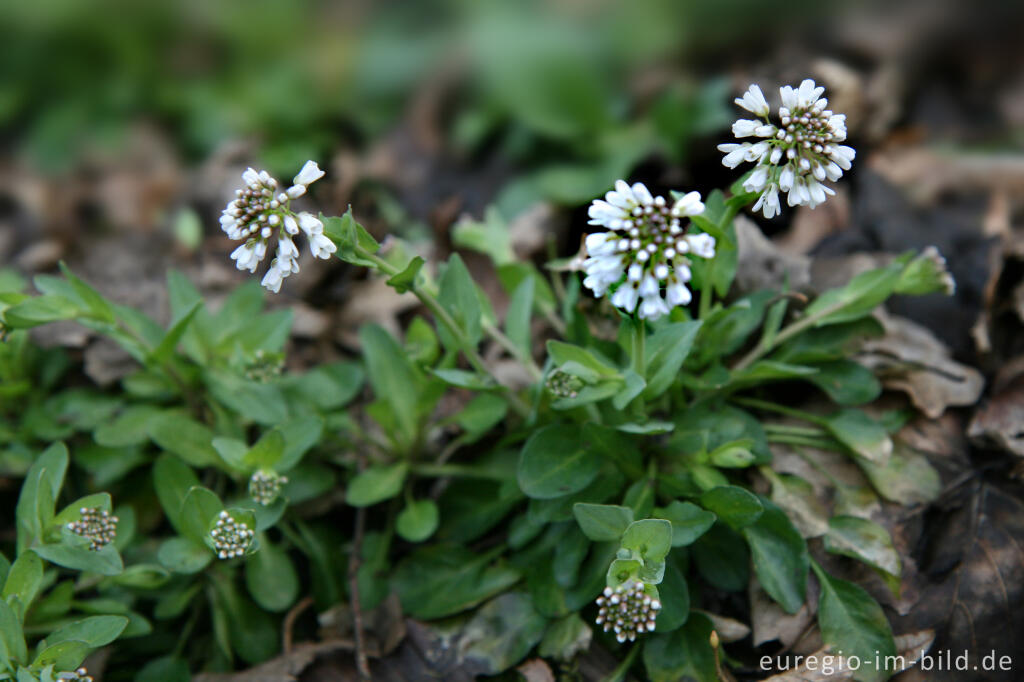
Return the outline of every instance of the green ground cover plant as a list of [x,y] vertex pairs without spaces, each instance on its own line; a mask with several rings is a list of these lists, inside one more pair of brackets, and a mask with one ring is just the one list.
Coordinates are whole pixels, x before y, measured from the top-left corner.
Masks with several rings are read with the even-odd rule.
[[[166,277],[172,316],[167,326],[105,298],[70,270],[26,282],[9,273],[0,278],[2,470],[21,477],[14,546],[0,556],[0,680],[85,680],[81,663],[92,650],[114,643],[114,658],[141,679],[185,680],[194,672],[238,669],[278,655],[283,615],[308,593],[321,612],[344,601],[367,613],[395,593],[407,617],[446,624],[500,622],[478,652],[494,675],[511,670],[531,651],[555,661],[570,661],[595,638],[621,661],[614,677],[642,668],[652,680],[717,680],[732,662],[711,614],[699,607],[706,591],[745,596],[752,580],[787,614],[803,608],[815,576],[821,637],[838,652],[867,660],[897,652],[883,609],[861,586],[829,575],[810,555],[807,539],[822,538],[826,551],[862,560],[898,591],[901,566],[887,531],[858,512],[873,499],[912,504],[937,494],[937,475],[924,458],[893,438],[908,412],[864,410],[882,393],[878,379],[852,356],[858,342],[883,332],[872,312],[890,296],[950,292],[951,280],[935,254],[905,254],[809,301],[785,286],[736,295],[736,216],[748,206],[772,218],[788,206],[820,204],[853,159],[842,116],[829,111],[813,81],[781,91],[782,108],[773,113],[755,85],[736,102],[757,117],[732,126],[741,143],[722,145],[727,167],[750,161],[756,166],[725,191],[655,197],[643,185],[621,182],[589,208],[593,231],[579,254],[546,265],[519,260],[485,222],[463,226],[457,242],[492,258],[509,303],[502,319],[459,255],[429,264],[396,236],[380,245],[351,214],[328,216],[292,211],[291,202],[324,174],[310,161],[287,187],[251,168],[220,224],[240,245],[231,258],[252,272],[276,248],[261,283],[273,292],[295,271],[299,240],[318,258],[337,258],[419,298],[423,310],[396,335],[373,323],[359,329],[362,356],[296,373],[281,369],[293,315],[287,309],[264,312],[264,290],[252,280],[215,309],[176,271]],[[60,384],[70,362],[63,352],[33,346],[28,329],[69,319],[110,338],[139,365],[114,391]],[[806,480],[772,469],[771,443],[789,444],[817,469],[816,451],[836,452],[860,468],[870,485],[856,489],[834,479],[835,510],[814,508]],[[521,381],[498,374],[481,352],[485,345],[519,366]],[[790,401],[792,385],[804,385],[818,400],[813,412]],[[856,679],[886,679],[893,671],[864,666]]]

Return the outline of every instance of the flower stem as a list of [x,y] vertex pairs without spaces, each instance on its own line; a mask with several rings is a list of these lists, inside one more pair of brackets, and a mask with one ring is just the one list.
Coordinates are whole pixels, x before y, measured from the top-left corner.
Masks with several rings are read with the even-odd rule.
[[623,682],[629,669],[633,664],[642,647],[638,644],[634,644],[630,649],[628,653],[621,663],[607,676],[601,682]]
[[806,330],[816,325],[819,321],[849,305],[849,300],[841,300],[811,315],[806,316],[796,321],[779,331],[769,343],[760,343],[752,349],[731,368],[732,373],[745,369],[769,352]]
[[642,377],[645,372],[645,322],[642,318],[634,320],[633,330],[632,367],[635,372]]
[[[413,283],[410,289],[417,297],[450,332],[469,363],[477,372],[490,376],[501,386],[501,383],[486,366],[482,358],[461,327],[439,301],[435,292]],[[390,276],[397,275],[401,271],[376,254],[356,245],[356,252],[362,257],[373,262],[379,271]],[[505,389],[510,405],[522,418],[527,418],[530,413],[529,406],[506,385]],[[494,327],[486,325],[493,338]],[[538,379],[541,371],[534,365]],[[509,346],[514,345],[502,334]],[[523,360],[516,355],[517,360]]]
[[[701,292],[698,313],[698,318],[702,320],[707,318],[711,311],[714,285],[707,276],[701,283]],[[728,227],[732,222],[737,214],[741,206],[727,201],[722,215],[716,224],[723,234],[727,232]],[[707,275],[709,268],[704,268],[705,275]]]
[[821,426],[825,426],[826,422],[821,416],[759,399],[743,397],[732,397],[732,402],[749,407],[777,413],[792,417]]
[[[632,369],[642,378],[646,376],[646,363],[645,352],[646,338],[645,319],[633,319],[633,325],[632,348]],[[644,415],[645,411],[644,406],[644,399],[641,393],[632,402],[633,407],[637,414]]]

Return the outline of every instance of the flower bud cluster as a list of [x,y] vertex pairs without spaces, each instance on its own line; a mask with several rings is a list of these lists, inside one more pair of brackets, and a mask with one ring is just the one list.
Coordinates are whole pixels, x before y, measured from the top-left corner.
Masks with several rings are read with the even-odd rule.
[[577,397],[579,390],[585,385],[580,378],[559,369],[555,369],[549,373],[544,385],[552,395],[558,398],[573,398]]
[[659,600],[646,593],[644,583],[639,581],[629,581],[614,588],[606,587],[602,594],[596,601],[599,611],[596,623],[602,626],[605,632],[613,631],[618,642],[635,641],[637,635],[646,632],[653,632],[656,626],[656,618],[662,606]]
[[300,270],[297,262],[299,251],[292,239],[301,229],[306,235],[313,257],[327,259],[337,248],[324,234],[323,222],[308,212],[294,213],[290,207],[290,201],[306,193],[308,186],[325,174],[314,161],[308,161],[293,180],[293,185],[286,189],[281,188],[277,180],[264,170],[258,171],[250,167],[242,175],[244,186],[236,191],[236,198],[227,204],[220,219],[221,228],[232,239],[246,241],[230,255],[238,269],[254,272],[266,255],[269,241],[276,236],[277,242],[276,255],[262,281],[262,285],[275,293],[279,291],[283,279]]
[[707,234],[686,234],[681,222],[686,218],[702,214],[705,208],[697,192],[690,192],[671,204],[663,196],[653,196],[642,182],[631,185],[620,179],[603,200],[595,200],[589,208],[590,224],[604,226],[611,231],[588,235],[585,242],[587,257],[582,266],[586,274],[583,284],[598,296],[603,296],[615,286],[610,303],[629,313],[636,311],[641,319],[657,319],[669,313],[672,307],[688,304],[693,297],[686,284],[691,278],[689,255],[711,258],[715,255],[715,239]]
[[271,470],[260,469],[253,473],[248,484],[248,491],[251,498],[256,502],[265,506],[274,502],[277,498],[283,485],[288,482],[288,478]]
[[255,533],[243,522],[237,521],[226,511],[220,511],[215,526],[210,532],[219,559],[227,559],[243,556],[250,546]]
[[821,97],[825,89],[806,78],[797,89],[787,85],[779,89],[782,103],[774,123],[771,118],[771,110],[759,86],[752,84],[743,96],[735,100],[737,105],[756,115],[759,119],[739,119],[733,124],[732,131],[737,138],[756,137],[758,141],[718,145],[719,150],[725,153],[723,164],[733,169],[743,162],[755,162],[755,169],[742,185],[746,191],[761,194],[753,210],[761,210],[766,218],[772,218],[780,212],[779,192],[786,193],[788,206],[806,205],[813,209],[835,193],[824,181],[836,181],[851,167],[856,151],[840,143],[846,140],[846,117],[827,108],[827,99]]
[[81,667],[74,671],[63,672],[57,673],[56,678],[59,682],[94,682],[92,678],[85,667]]
[[104,509],[96,507],[91,508],[83,507],[79,509],[80,519],[66,523],[67,530],[90,540],[90,550],[98,551],[112,542],[116,536],[116,527],[119,520],[117,516],[112,515]]
[[243,369],[246,378],[259,383],[265,383],[279,376],[283,373],[285,363],[283,354],[279,353],[269,353],[262,349],[258,349],[251,361],[246,364]]

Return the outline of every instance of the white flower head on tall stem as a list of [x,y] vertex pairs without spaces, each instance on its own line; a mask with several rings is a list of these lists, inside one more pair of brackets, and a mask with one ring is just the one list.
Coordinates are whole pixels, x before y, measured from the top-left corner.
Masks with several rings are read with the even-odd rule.
[[704,206],[697,192],[689,192],[671,203],[661,196],[653,196],[643,183],[628,184],[620,179],[604,199],[595,200],[589,208],[590,224],[605,227],[610,231],[587,235],[585,242],[587,257],[582,266],[586,275],[583,284],[601,298],[612,290],[611,303],[628,313],[636,312],[641,319],[657,319],[669,313],[673,307],[689,304],[693,296],[685,284],[691,279],[690,256],[713,258],[715,251],[715,239],[708,234],[687,234],[681,224],[686,218],[703,214]]
[[328,259],[336,249],[334,243],[324,235],[322,222],[310,213],[295,213],[289,203],[304,194],[310,184],[323,177],[324,173],[314,161],[307,161],[287,190],[281,191],[278,181],[266,172],[248,168],[242,175],[244,186],[236,191],[236,198],[227,205],[220,218],[221,229],[232,239],[244,241],[231,255],[238,269],[255,272],[267,253],[269,240],[277,238],[276,255],[260,283],[274,293],[279,291],[284,278],[299,271],[298,259],[299,251],[292,238],[302,231],[306,233],[312,255],[317,258]]
[[759,86],[753,84],[735,103],[758,118],[754,119],[741,118],[733,124],[732,131],[736,138],[757,138],[753,140],[719,145],[718,149],[725,153],[723,164],[733,169],[743,162],[755,163],[755,169],[743,183],[745,191],[760,194],[753,210],[761,211],[766,218],[771,218],[781,212],[780,193],[785,194],[788,206],[806,205],[813,209],[835,192],[826,182],[835,182],[851,167],[856,151],[843,143],[847,136],[845,115],[832,113],[822,95],[825,89],[806,78],[797,89],[787,85],[780,89],[781,106],[774,120],[769,106]]

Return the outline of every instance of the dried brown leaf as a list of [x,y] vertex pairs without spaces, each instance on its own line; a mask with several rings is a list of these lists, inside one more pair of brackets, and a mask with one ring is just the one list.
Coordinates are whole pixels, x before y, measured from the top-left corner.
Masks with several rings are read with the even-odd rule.
[[916,407],[929,417],[938,419],[949,406],[973,405],[980,396],[985,382],[979,371],[952,360],[947,346],[937,339],[928,329],[909,320],[879,312],[878,316],[886,331],[884,337],[865,341],[858,361],[877,373],[886,388],[906,393]]
[[779,289],[787,280],[790,289],[803,289],[810,281],[810,261],[806,256],[785,252],[765,237],[759,227],[751,220],[743,216],[738,216],[735,221],[738,256],[738,261],[735,287],[740,292],[750,292],[765,289]]
[[522,676],[526,682],[555,682],[555,677],[551,669],[543,659],[535,658],[526,661],[517,667],[516,669]]

